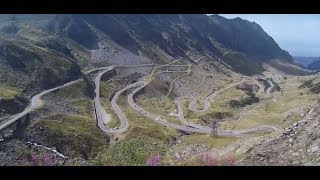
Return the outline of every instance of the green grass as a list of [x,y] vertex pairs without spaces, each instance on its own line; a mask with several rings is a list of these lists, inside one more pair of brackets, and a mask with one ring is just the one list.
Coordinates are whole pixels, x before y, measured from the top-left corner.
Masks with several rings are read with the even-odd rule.
[[57,150],[65,153],[71,156],[80,156],[86,158],[93,158],[101,148],[103,146],[108,144],[109,138],[98,129],[94,120],[84,116],[74,115],[68,115],[56,114],[37,122],[33,126],[33,128],[38,128],[42,127],[44,130],[38,132],[40,136],[44,138],[49,145],[57,148]]
[[53,92],[55,95],[65,99],[66,102],[69,103],[79,111],[80,115],[70,114],[52,114],[45,118],[40,121],[35,122],[32,126],[37,129],[41,127],[45,130],[41,131],[36,131],[40,137],[42,137],[49,146],[56,147],[58,151],[73,157],[82,157],[86,159],[94,158],[103,146],[107,146],[109,142],[109,138],[97,127],[93,112],[92,100],[86,96],[86,85],[84,81],[82,81],[72,85]]
[[[128,131],[124,134],[120,135],[120,139],[126,138],[129,137],[137,137],[143,135],[151,137],[158,139],[162,141],[169,141],[172,137],[177,135],[177,131],[176,130],[171,128],[165,127],[161,124],[156,122],[137,111],[131,108],[128,104],[127,100],[127,96],[119,96],[117,101],[118,105],[123,112],[127,118],[129,123],[129,127]],[[122,88],[113,85],[109,85],[110,88],[106,89],[104,88],[103,90],[105,94],[102,96],[104,96],[111,93],[116,91]],[[117,89],[114,88],[117,87]]]
[[266,108],[266,104],[259,106],[259,108],[267,110],[267,112],[272,113],[276,113],[278,114],[283,113],[289,110],[300,106],[304,106],[312,103],[312,99],[316,97],[316,95],[309,93],[306,92],[306,89],[302,89],[298,90],[299,83],[297,82],[292,82],[290,81],[282,86],[283,92],[282,94],[278,93],[274,93],[274,99],[276,100],[272,100],[268,101],[268,104]]
[[[133,109],[129,106],[127,101],[127,97],[124,93],[118,97],[117,103],[120,108],[124,113],[128,120],[129,128],[127,132],[119,136],[119,139],[125,139],[133,137],[146,136],[161,140],[166,142],[171,140],[173,136],[177,136],[177,131],[171,128],[165,127],[161,124],[156,122],[137,111]],[[114,80],[110,83],[101,83],[101,95],[103,102],[107,102],[112,93],[116,92],[124,87],[118,84]],[[108,114],[109,112],[112,116],[117,118],[112,118],[112,124],[115,119],[118,123],[118,118],[111,110],[110,106],[106,103],[104,103],[104,107],[105,107]],[[172,103],[170,106],[170,103],[163,101],[160,106],[164,107],[163,110],[167,108],[168,109],[172,108]],[[156,106],[160,104],[155,103]],[[133,90],[128,90],[131,91]]]
[[[64,97],[70,101],[79,111],[81,115],[93,118],[92,104],[92,100],[88,98],[85,94],[85,83],[86,82],[82,81],[73,85],[62,89],[56,92],[57,94],[58,95]],[[117,117],[114,113],[109,102],[109,96],[111,96],[112,90],[106,83],[102,82],[101,85],[101,102],[107,113],[111,115],[111,120],[108,124],[108,126],[112,128],[117,127],[120,125],[119,121]]]
[[108,124],[109,127],[112,128],[118,127],[120,126],[120,122],[117,116],[112,109],[111,105],[109,101],[109,97],[110,97],[112,93],[117,91],[113,83],[113,85],[108,84],[104,82],[102,82],[101,85],[101,100],[102,104],[106,111],[111,117],[111,121]]
[[173,101],[168,98],[167,97],[162,99],[158,98],[153,98],[151,99],[142,95],[141,97],[140,95],[137,101],[137,104],[142,107],[147,111],[151,113],[159,115],[163,117],[168,120],[168,121],[174,123],[179,124],[181,123],[179,119],[175,117],[168,115],[170,113],[177,113],[176,108],[176,107]]
[[194,135],[189,135],[184,137],[184,141],[183,144],[187,145],[191,145],[202,144],[207,145],[210,149],[213,148],[218,149],[222,149],[235,142],[236,140],[237,142],[237,138],[221,137],[215,138],[210,136],[206,134],[192,134]]
[[191,100],[187,99],[183,100],[182,101],[182,108],[184,115],[185,119],[191,121],[189,122],[197,123],[201,122],[200,119],[200,118],[202,115],[207,113],[208,112],[202,113],[194,112],[189,110],[188,108],[190,103],[191,103]]
[[300,115],[296,114],[293,115],[288,119],[292,122],[296,122],[302,119]]
[[[288,78],[287,82],[282,85],[283,93],[277,92],[273,93],[273,99],[261,102],[259,105],[245,112],[242,116],[241,120],[233,122],[225,122],[221,123],[223,128],[230,129],[239,129],[248,128],[261,125],[265,125],[282,126],[283,118],[283,113],[295,108],[302,107],[308,105],[313,104],[315,100],[314,99],[315,95],[311,93],[307,93],[306,89],[302,89],[298,90],[298,86],[302,85],[293,78]],[[293,122],[294,122],[300,119],[299,115],[294,115],[288,119]]]
[[108,99],[106,98],[101,98],[102,104],[102,105],[107,113],[109,114],[111,118],[110,119],[110,120],[107,125],[109,126],[107,127],[113,128],[118,127],[120,126],[120,122],[117,116],[112,109]]
[[208,111],[201,113],[193,112],[188,110],[187,105],[184,106],[184,112],[186,112],[190,119],[199,119],[204,116],[208,114],[215,114],[221,112],[227,113],[231,115],[232,115],[236,114],[239,110],[232,108],[224,101],[227,101],[228,97],[224,98],[217,96],[218,99],[213,98],[215,99],[214,100],[210,102],[210,105]]
[[200,118],[206,115],[211,114],[216,114],[220,112],[227,113],[231,115],[231,116],[237,113],[240,110],[231,107],[228,105],[228,101],[230,100],[239,98],[244,94],[243,91],[237,90],[233,88],[232,88],[225,91],[219,95],[215,97],[210,101],[210,105],[208,111],[201,113],[191,111],[187,108],[190,102],[190,99],[182,100],[182,105],[185,118],[191,121],[192,122],[197,123],[201,122]]
[[13,99],[20,94],[20,93],[13,89],[15,88],[8,86],[4,85],[0,85],[0,99],[4,100],[8,100]]
[[72,100],[71,102],[74,106],[75,107],[78,109],[80,114],[87,117],[92,117],[93,119],[94,114],[92,113],[94,113],[92,109],[93,107],[91,100],[88,98],[82,98],[80,99]]
[[123,111],[128,119],[130,126],[129,131],[122,136],[129,137],[135,137],[143,135],[150,137],[152,137],[166,142],[170,141],[173,137],[178,135],[177,131],[174,129],[169,127],[165,127],[165,126],[157,122],[130,108],[119,107],[123,110]]
[[190,101],[189,99],[184,100],[186,99],[183,99],[182,102],[182,107],[183,113],[185,118],[189,119],[190,118],[195,118],[195,116],[191,117],[191,110],[190,112],[188,108]]
[[164,155],[167,149],[167,145],[157,139],[145,136],[140,136],[116,143],[111,145],[107,148],[100,152],[97,157],[93,160],[94,165],[99,165],[99,166],[103,165],[122,166],[137,166],[135,165],[141,166],[146,165],[146,162],[150,156],[155,154]]
[[214,98],[210,102],[211,108],[216,110],[217,111],[221,111],[234,112],[234,108],[230,107],[230,106],[228,103],[229,101],[239,99],[244,95],[244,92],[240,90],[238,90],[234,88],[231,88],[223,92]]
[[294,114],[288,118],[288,122],[289,121],[292,123],[296,122],[301,120],[303,118],[298,114]]
[[91,118],[93,118],[94,117],[93,106],[92,100],[87,96],[86,95],[86,85],[84,81],[80,81],[75,84],[72,85],[58,90],[54,92],[57,96],[62,97],[66,100],[70,102],[74,107],[78,109],[81,115],[84,116]]
[[7,46],[4,58],[8,61],[8,65],[12,67],[5,66],[0,68],[2,72],[0,76],[1,82],[14,87],[19,87],[21,91],[27,94],[34,91],[39,91],[42,89],[47,89],[55,86],[65,81],[78,77],[81,74],[73,67],[80,68],[70,61],[74,60],[67,56],[45,47],[39,47],[39,43],[44,39],[51,38],[43,31],[30,27],[26,27],[25,29],[19,32],[18,38],[8,39],[1,39],[0,42],[1,46]]
[[[274,115],[264,115],[266,116],[260,115],[249,115],[239,121],[231,124],[232,125],[228,127],[230,128],[233,129],[242,129],[254,127],[262,125],[274,125],[279,126],[282,124],[282,120],[280,116]],[[229,124],[231,123],[227,122],[225,123],[231,125]],[[222,124],[224,124],[223,122]]]

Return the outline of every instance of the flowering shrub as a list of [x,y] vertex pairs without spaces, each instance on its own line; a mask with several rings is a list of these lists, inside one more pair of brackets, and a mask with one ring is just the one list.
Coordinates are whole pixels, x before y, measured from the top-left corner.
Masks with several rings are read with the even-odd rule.
[[45,155],[44,156],[44,165],[51,165],[53,162],[53,156],[51,154],[47,154]]
[[227,166],[234,165],[235,161],[234,155],[232,154],[227,155],[225,156],[221,156],[213,155],[212,153],[208,152],[204,152],[196,157],[194,161],[192,161],[188,163],[192,165],[203,166]]
[[38,163],[38,157],[34,154],[32,154],[31,157],[31,161],[33,165],[37,165]]
[[45,154],[41,156],[34,154],[32,154],[30,159],[29,160],[32,164],[32,165],[36,166],[40,166],[40,165],[44,166],[48,166],[53,164],[54,160],[54,159],[53,155],[49,154]]
[[157,166],[161,165],[161,156],[159,155],[154,155],[150,156],[146,163],[148,166]]
[[234,165],[235,164],[235,160],[234,155],[230,155],[232,154],[228,155],[222,158],[220,158],[219,165],[225,165],[223,166]]
[[214,166],[212,165],[216,164],[216,160],[210,153],[206,152],[201,155],[200,156],[198,159],[198,161],[201,165],[208,166]]

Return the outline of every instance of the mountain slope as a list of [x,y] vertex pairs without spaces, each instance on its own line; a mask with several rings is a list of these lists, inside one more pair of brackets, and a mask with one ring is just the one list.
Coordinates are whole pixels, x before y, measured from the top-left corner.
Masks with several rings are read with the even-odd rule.
[[320,60],[315,60],[317,61],[314,61],[307,66],[308,69],[313,70],[319,70],[320,68]]
[[[238,118],[246,107],[232,107],[229,102],[238,102],[251,101],[243,106],[256,102],[265,101],[266,95],[272,95],[272,85],[279,88],[286,79],[296,80],[284,73],[278,76],[273,76],[276,71],[263,72],[266,63],[290,74],[306,74],[311,73],[293,64],[291,56],[279,47],[273,39],[265,33],[259,25],[239,18],[229,20],[217,15],[210,16],[202,15],[128,15],[124,14],[110,15],[0,15],[0,98],[1,121],[18,112],[9,112],[13,109],[20,112],[27,104],[27,96],[31,96],[44,90],[84,76],[85,80],[49,93],[42,97],[41,106],[30,113],[25,123],[18,123],[17,127],[23,126],[15,136],[26,135],[17,142],[25,144],[25,140],[51,147],[68,156],[67,160],[83,161],[87,164],[110,165],[114,162],[118,165],[144,165],[149,155],[162,154],[169,149],[175,154],[175,147],[188,150],[191,145],[200,146],[209,144],[218,147],[237,141],[239,138],[216,138],[206,135],[190,134],[163,125],[146,117],[146,113],[139,113],[127,99],[133,88],[124,91],[118,96],[118,92],[128,88],[128,85],[143,79],[147,82],[145,88],[135,95],[134,101],[148,112],[165,118],[172,123],[183,125],[176,102],[179,97],[191,96],[195,109],[208,108],[207,112],[188,111],[187,101],[182,101],[182,115],[191,122],[209,125],[205,117],[211,117],[228,124],[222,124],[223,128],[240,129],[262,124],[278,125],[276,113],[269,113],[259,110],[256,117]],[[111,65],[118,65],[111,72],[102,76],[100,82],[101,102],[107,117],[103,123],[112,128],[118,128],[119,122],[114,106],[110,101],[113,97],[118,97],[116,103],[128,119],[129,129],[125,133],[108,138],[96,125],[95,107],[93,102],[95,73],[83,76],[82,72],[86,70]],[[37,154],[42,156],[44,153],[13,142],[16,146],[12,146],[4,141],[7,148],[0,148],[0,164],[30,162],[31,155]],[[263,80],[269,84],[262,86],[259,96],[255,79],[268,77],[269,72],[271,80]],[[0,139],[8,139],[15,126],[7,127],[8,132],[0,135]],[[232,86],[238,84],[253,90],[249,91]],[[11,150],[19,147],[30,153]],[[276,94],[287,95],[287,89]],[[296,96],[292,96],[292,100],[301,101]],[[281,106],[281,101],[272,101],[277,105]],[[140,147],[133,154],[132,147]],[[279,110],[274,104],[267,106]],[[162,152],[154,151],[165,146]],[[257,75],[249,78],[243,75]],[[169,153],[168,158],[176,156]],[[119,147],[123,147],[123,151],[119,151]],[[299,88],[289,88],[294,91]],[[215,98],[208,101],[208,97]],[[236,118],[240,121],[231,121]]]
[[257,61],[261,61],[268,60],[274,58],[286,59],[291,60],[292,58],[289,53],[281,49],[275,41],[256,23],[241,19],[242,18],[228,19],[224,18],[218,15],[212,15],[208,17],[212,20],[213,24],[211,27],[212,35],[219,43],[223,44],[227,47],[236,51],[245,53],[250,57],[255,57]]
[[[262,63],[270,63],[281,70],[295,74],[307,74],[301,69],[292,67],[292,57],[285,51],[280,48],[276,43],[258,24],[237,18],[233,19],[227,19],[217,15],[208,16],[199,14],[187,15],[180,14],[160,15],[155,14],[143,15],[128,15],[124,14],[110,15],[78,15],[1,15],[0,20],[1,37],[0,60],[1,65],[0,80],[5,85],[16,88],[24,94],[29,95],[44,89],[58,85],[76,78],[81,75],[80,69],[92,66],[99,66],[111,64],[124,64],[128,65],[150,63],[164,64],[189,54],[198,58],[204,56],[206,60],[205,65],[216,64],[213,70],[226,68],[230,71],[247,75],[257,74],[264,71]],[[196,81],[201,80],[201,75],[207,73],[200,67],[198,74],[190,76],[190,81]],[[188,58],[181,64],[196,63]],[[162,79],[174,78],[170,75],[163,75]],[[269,61],[276,58],[278,61]],[[289,64],[287,67],[282,64]]]
[[294,58],[294,62],[295,62],[302,65],[303,67],[307,68],[310,63],[311,65],[311,63],[320,59],[319,57],[308,57],[298,56],[294,56],[296,57],[292,57]]
[[[207,15],[59,15],[59,17],[50,22],[49,30],[53,31],[53,33],[60,34],[59,28],[65,30],[64,35],[76,41],[84,46],[93,48],[97,47],[98,41],[97,39],[101,39],[98,34],[94,32],[96,30],[132,53],[137,54],[139,50],[143,50],[143,47],[152,45],[159,48],[169,55],[175,57],[183,55],[184,52],[193,51],[212,57],[219,58],[239,72],[248,75],[259,73],[263,71],[261,63],[266,62],[271,59],[281,59],[291,62],[292,58],[289,53],[281,49],[271,37],[267,35],[259,25],[239,18],[229,20],[217,15],[205,16]],[[83,31],[79,37],[73,27],[82,27]],[[88,38],[92,44],[88,44]]]
[[[2,31],[0,41],[0,80],[1,88],[2,94],[6,93],[8,89],[13,89],[18,95],[5,99],[9,102],[1,102],[4,101],[3,97],[0,97],[0,101],[2,113],[14,114],[22,110],[28,104],[25,99],[22,103],[16,103],[30,96],[40,92],[45,89],[48,89],[64,83],[78,78],[82,75],[81,68],[77,60],[72,56],[70,51],[61,40],[57,37],[52,36],[40,30],[33,27],[15,22],[11,24],[17,28],[17,31]],[[12,103],[12,108],[10,105],[7,107],[5,106]],[[11,109],[11,111],[7,111],[4,109]]]

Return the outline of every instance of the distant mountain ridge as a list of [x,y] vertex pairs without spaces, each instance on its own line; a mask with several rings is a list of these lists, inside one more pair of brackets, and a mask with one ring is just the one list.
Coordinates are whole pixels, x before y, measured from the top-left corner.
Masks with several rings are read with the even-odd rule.
[[320,68],[320,57],[318,60],[314,61],[306,67],[309,69],[312,70],[319,70]]
[[308,64],[309,65],[314,62],[320,60],[320,57],[313,57],[299,56],[295,56],[293,57],[294,61],[295,62],[302,65],[306,68],[308,68]]

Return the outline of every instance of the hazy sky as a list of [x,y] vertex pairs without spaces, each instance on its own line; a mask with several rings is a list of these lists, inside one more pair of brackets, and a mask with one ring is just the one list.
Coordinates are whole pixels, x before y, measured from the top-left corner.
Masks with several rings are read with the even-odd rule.
[[288,51],[291,55],[298,56],[320,56],[320,14],[315,15],[311,14],[218,14],[230,19],[231,18],[239,17],[246,20],[253,21],[259,24],[279,45],[283,49]]

